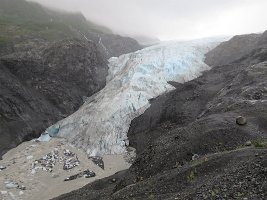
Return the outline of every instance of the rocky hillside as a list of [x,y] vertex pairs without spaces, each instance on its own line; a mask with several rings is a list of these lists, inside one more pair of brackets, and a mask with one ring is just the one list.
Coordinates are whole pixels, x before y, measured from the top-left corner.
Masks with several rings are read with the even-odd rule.
[[[246,199],[261,200],[266,199],[267,193],[267,79],[267,51],[263,48],[266,44],[266,33],[255,36],[238,36],[224,43],[207,54],[207,62],[215,67],[200,77],[184,84],[171,83],[176,89],[151,101],[151,105],[143,115],[133,120],[128,134],[130,145],[137,149],[137,157],[130,169],[116,174],[108,178],[97,181],[71,193],[55,198],[59,200],[73,199],[106,199],[176,199],[183,200],[194,199],[198,200],[205,199]],[[251,44],[236,45],[237,37]],[[230,57],[229,51],[240,52]],[[255,43],[252,49],[251,43]],[[261,46],[257,42],[261,41]]]
[[22,141],[36,137],[47,127],[56,121],[63,118],[77,110],[82,104],[84,98],[90,96],[101,89],[105,86],[107,73],[108,69],[106,60],[93,42],[77,40],[65,40],[49,45],[44,45],[29,51],[23,52],[18,52],[4,56],[0,58],[0,128],[0,156],[8,149],[14,147]]
[[107,58],[135,51],[142,47],[133,39],[113,34],[109,29],[95,24],[89,21],[80,13],[70,13],[48,9],[36,3],[23,0],[0,0],[0,7],[0,89],[0,157],[6,150],[15,146],[26,139],[30,139],[39,135],[42,131],[53,123],[77,110],[82,105],[84,98],[90,96],[101,89],[105,86],[107,73],[108,69],[107,64]]
[[137,40],[139,44],[143,45],[144,46],[150,46],[155,45],[160,43],[160,40],[159,39],[155,37],[151,37],[147,36],[137,35],[138,36],[133,36],[133,38]]
[[75,38],[86,41],[91,40],[97,44],[106,57],[117,56],[138,50],[142,47],[133,39],[113,34],[109,29],[95,24],[85,19],[85,17],[80,13],[69,13],[61,11],[55,11],[44,7],[36,3],[30,2],[23,0],[0,0],[0,55],[5,55],[16,51],[27,50],[40,45],[64,39],[71,39]]
[[263,49],[267,49],[267,31],[266,31],[262,34],[257,34],[241,35],[235,36],[229,41],[221,43],[221,44],[211,51],[206,55],[206,59],[205,61],[208,65],[213,66],[229,64],[233,62],[243,58],[244,57],[249,57],[248,53],[253,53],[253,52],[262,50]]

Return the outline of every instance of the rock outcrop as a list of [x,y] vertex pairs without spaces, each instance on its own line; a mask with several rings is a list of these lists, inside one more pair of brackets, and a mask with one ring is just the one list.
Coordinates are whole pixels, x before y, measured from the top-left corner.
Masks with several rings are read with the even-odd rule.
[[79,40],[65,40],[49,45],[41,46],[30,51],[14,53],[0,58],[0,89],[0,122],[0,155],[8,149],[14,147],[24,140],[30,139],[34,137],[38,137],[43,130],[56,121],[74,112],[82,105],[85,98],[90,96],[101,89],[105,86],[108,69],[106,60],[93,42],[86,42]]

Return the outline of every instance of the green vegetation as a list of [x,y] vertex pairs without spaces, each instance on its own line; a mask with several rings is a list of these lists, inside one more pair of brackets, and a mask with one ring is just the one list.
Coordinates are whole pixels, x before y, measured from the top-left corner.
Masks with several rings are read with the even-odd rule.
[[267,140],[261,139],[257,139],[259,140],[252,141],[252,144],[257,148],[267,148]]
[[191,170],[187,176],[187,181],[189,182],[193,182],[191,181],[195,180],[196,176],[197,176],[197,172],[195,167],[193,170]]
[[36,3],[28,2],[24,0],[0,0],[0,48],[7,45],[11,45],[14,43],[18,45],[27,43],[27,41],[34,39],[40,39],[50,41],[54,41],[71,38],[84,38],[85,35],[89,39],[97,38],[99,34],[108,33],[112,33],[109,29],[97,25],[91,22],[87,21],[81,13],[69,13],[60,11],[56,11],[47,9]]
[[148,196],[148,199],[154,200],[155,199],[155,195],[151,194]]

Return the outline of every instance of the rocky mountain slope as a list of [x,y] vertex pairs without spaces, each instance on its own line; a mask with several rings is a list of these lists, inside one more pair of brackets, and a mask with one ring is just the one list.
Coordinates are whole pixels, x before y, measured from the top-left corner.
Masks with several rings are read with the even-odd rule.
[[161,42],[158,38],[154,37],[144,36],[140,35],[136,35],[138,36],[133,36],[133,38],[137,40],[139,44],[143,45],[144,46],[150,46],[158,44]]
[[213,66],[229,64],[233,62],[243,58],[244,57],[249,57],[248,54],[262,49],[266,49],[267,47],[267,31],[262,34],[254,34],[242,35],[234,36],[231,41],[231,43],[227,42],[222,43],[217,47],[211,51],[206,55],[206,59],[205,61],[208,65]]
[[8,149],[14,147],[21,142],[28,139],[39,136],[43,130],[56,121],[63,118],[77,110],[85,98],[93,94],[101,89],[105,86],[108,69],[106,60],[93,42],[77,40],[63,40],[50,45],[45,45],[30,51],[13,53],[0,58],[0,103],[0,137],[0,156]]
[[89,21],[80,13],[69,13],[62,11],[57,11],[46,8],[36,3],[30,2],[23,0],[0,0],[0,55],[4,55],[16,51],[27,50],[40,45],[64,39],[72,39],[74,38],[87,41],[87,40],[91,40],[97,44],[106,57],[119,56],[119,55],[135,51],[142,48],[134,39],[113,34],[108,28],[100,26]]
[[0,81],[0,123],[0,157],[8,149],[14,147],[22,141],[36,137],[40,135],[42,131],[53,123],[67,116],[77,110],[83,103],[85,99],[101,89],[105,86],[107,73],[108,69],[107,64],[107,58],[135,51],[142,47],[133,39],[113,34],[109,29],[95,24],[89,21],[80,13],[69,13],[62,11],[57,11],[46,8],[36,3],[23,0],[0,0],[0,7]]
[[[55,199],[96,199],[185,199],[247,199],[260,200],[266,199],[267,193],[267,88],[267,53],[265,48],[266,42],[266,32],[251,39],[251,36],[239,36],[245,41],[255,40],[248,43],[259,44],[251,48],[245,44],[236,45],[237,36],[214,49],[207,54],[207,62],[214,67],[198,78],[183,84],[171,82],[176,89],[166,94],[160,96],[151,101],[151,106],[139,117],[133,120],[128,135],[130,146],[137,148],[137,157],[130,169],[90,184],[76,191],[61,196]],[[239,52],[230,56],[230,52]]]

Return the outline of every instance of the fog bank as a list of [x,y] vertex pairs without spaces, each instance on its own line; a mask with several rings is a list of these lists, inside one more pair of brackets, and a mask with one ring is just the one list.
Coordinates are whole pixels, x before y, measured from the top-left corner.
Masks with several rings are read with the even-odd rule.
[[32,0],[47,6],[69,11],[80,11],[90,20],[96,23],[107,26],[115,32],[125,35],[136,35],[157,37],[162,40],[177,39],[187,39],[212,36],[217,35],[231,35],[255,32],[261,32],[267,28],[267,11],[266,13],[267,4],[267,0],[221,0],[219,1],[209,0],[135,0],[49,0]]

